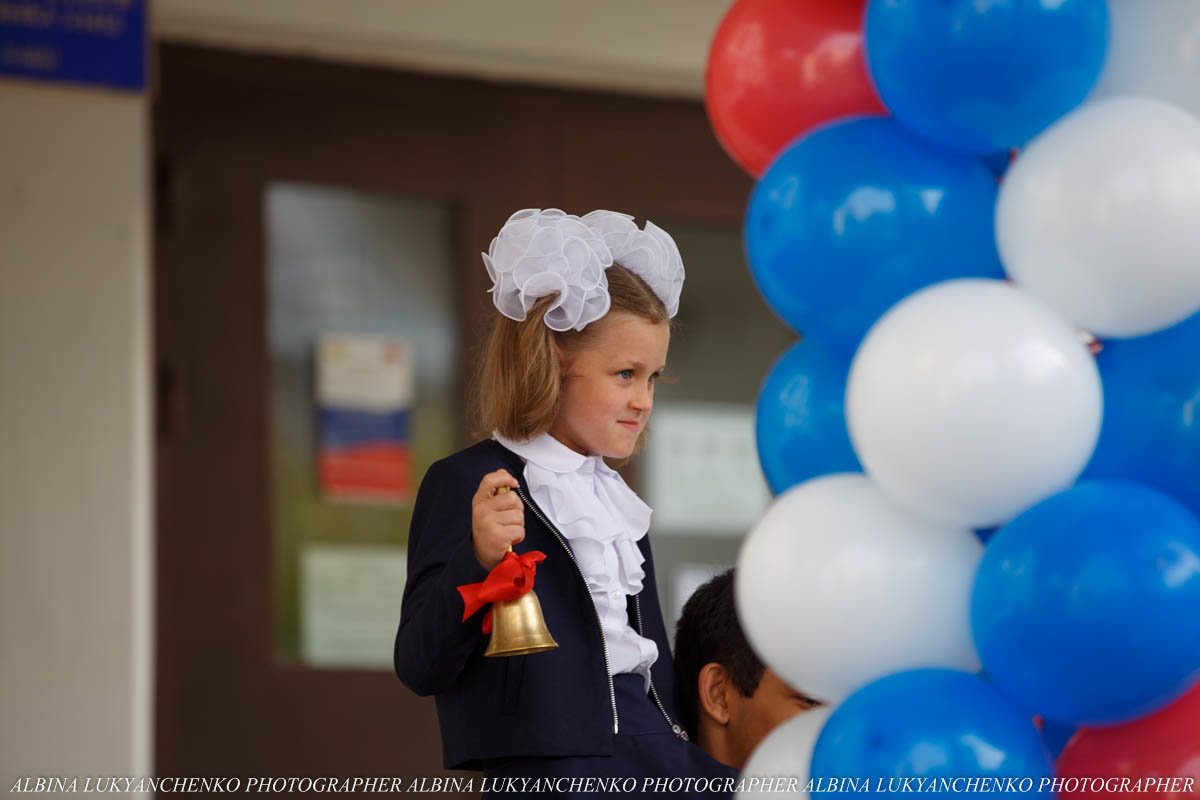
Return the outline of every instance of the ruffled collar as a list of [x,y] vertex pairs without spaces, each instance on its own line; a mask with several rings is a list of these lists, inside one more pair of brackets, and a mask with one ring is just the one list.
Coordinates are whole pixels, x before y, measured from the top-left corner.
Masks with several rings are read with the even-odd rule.
[[[634,595],[642,589],[644,558],[636,544],[648,531],[652,510],[600,456],[586,456],[571,449],[546,432],[528,441],[513,441],[493,431],[493,439],[525,460],[524,475],[533,499],[568,540],[591,589],[599,591],[620,588]],[[615,579],[621,586],[612,586]]]
[[590,470],[595,470],[597,465],[605,469],[609,469],[600,456],[586,456],[561,443],[549,433],[544,433],[532,439],[518,442],[508,439],[497,432],[493,432],[493,438],[527,462],[532,462],[537,466],[558,473],[574,472],[587,465]]

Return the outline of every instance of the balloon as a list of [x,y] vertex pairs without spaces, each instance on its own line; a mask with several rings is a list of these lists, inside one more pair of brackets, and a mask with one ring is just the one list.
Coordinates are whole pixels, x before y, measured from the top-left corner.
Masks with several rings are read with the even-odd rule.
[[810,767],[813,779],[844,777],[869,778],[872,797],[881,784],[889,794],[910,794],[916,790],[916,781],[904,792],[902,778],[948,779],[950,792],[967,793],[968,778],[1029,780],[1022,793],[1049,796],[1040,779],[1051,776],[1051,763],[1030,717],[1014,707],[982,677],[944,669],[925,669],[889,675],[859,690],[835,710],[818,738]]
[[1043,742],[1052,758],[1056,758],[1061,752],[1078,729],[1073,725],[1058,723],[1052,720],[1044,723],[1041,731]]
[[975,534],[986,547],[987,544],[997,531],[998,527],[987,527],[985,528],[979,528],[975,529]]
[[777,494],[805,480],[826,473],[856,471],[861,469],[852,449],[846,427],[843,405],[850,359],[829,354],[806,339],[794,345],[773,365],[759,394],[755,419],[758,456],[766,479],[773,492]]
[[718,139],[734,161],[756,178],[791,139],[824,122],[853,114],[886,112],[867,76],[862,56],[861,16],[865,0],[738,0],[729,10],[714,35],[707,62],[705,98],[709,117]]
[[971,601],[972,629],[988,678],[1027,709],[1059,722],[1087,725],[1112,725],[1149,713],[1181,695],[1200,674],[1200,520],[1164,494],[1131,482],[1083,482],[1036,505],[1003,528],[990,542],[979,567]]
[[[1067,745],[1056,765],[1056,773],[1060,778],[1105,776],[1131,779],[1131,783],[1141,778],[1193,778],[1190,792],[1148,790],[1144,784],[1140,792],[1130,788],[1120,791],[1123,799],[1200,797],[1200,683],[1183,697],[1150,716],[1116,727],[1081,730]],[[1060,798],[1083,797],[1084,791],[1063,789]]]
[[1016,156],[1017,151],[1014,149],[983,155],[979,157],[981,161],[997,179],[1001,179],[1004,175]]
[[884,102],[898,120],[927,139],[949,149],[983,154],[1021,145],[1084,100],[1100,73],[1107,44],[1108,18],[1106,0],[987,0],[871,0],[866,10],[864,29],[869,72]]
[[1106,62],[1089,101],[1124,94],[1131,94],[1155,97],[1175,104],[1194,114],[1200,114],[1200,46],[1200,4],[1193,0],[1110,0],[1111,40]]
[[1200,409],[1196,406],[1200,391],[1200,364],[1194,355],[1200,352],[1200,314],[1157,334],[1136,339],[1107,341],[1097,358],[1104,388],[1105,416],[1096,450],[1084,473],[1084,477],[1129,479],[1160,489],[1186,505],[1195,514],[1200,517]]
[[852,443],[863,466],[885,492],[917,512],[955,524],[982,528],[1000,523],[1075,481],[1093,451],[1101,423],[1102,391],[1094,361],[1075,331],[1036,299],[1001,281],[959,280],[936,285],[911,296],[890,310],[871,330],[853,360],[847,388],[846,415]]
[[1020,285],[1045,300],[1073,322],[1100,337],[1133,337],[1161,330],[1200,310],[1200,227],[1194,223],[1200,215],[1200,120],[1175,106],[1151,98],[1121,97],[1091,103],[1066,117],[1029,144],[1008,171],[1001,186],[996,212],[996,236],[1007,273]]
[[835,703],[863,684],[890,672],[920,666],[946,666],[975,671],[979,664],[971,642],[967,611],[970,588],[983,548],[970,530],[930,523],[892,504],[864,475],[846,473],[815,478],[778,496],[745,540],[738,556],[735,598],[742,627],[756,654],[788,683],[812,697]]
[[829,348],[851,353],[874,320],[907,294],[942,279],[961,276],[1002,277],[992,223],[998,187],[994,176],[980,160],[943,151],[913,137],[891,119],[859,118],[825,126],[791,145],[769,169],[751,195],[743,236],[752,273],[766,301],[787,324]]
[[751,777],[770,778],[781,776],[795,777],[799,792],[755,791],[743,789],[737,793],[737,800],[750,800],[754,798],[768,798],[806,800],[810,795],[804,790],[809,778],[809,767],[815,743],[822,728],[832,713],[833,708],[826,706],[811,709],[793,717],[772,730],[756,747],[743,769],[740,776],[743,780]]

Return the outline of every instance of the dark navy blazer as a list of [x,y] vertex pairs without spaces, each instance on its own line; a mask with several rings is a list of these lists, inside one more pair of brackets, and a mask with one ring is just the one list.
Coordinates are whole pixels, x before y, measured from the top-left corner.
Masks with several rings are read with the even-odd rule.
[[[521,457],[494,441],[486,439],[431,465],[418,491],[409,538],[407,576],[394,652],[394,667],[402,682],[419,695],[435,694],[442,735],[444,764],[447,769],[482,769],[484,760],[518,756],[565,756],[610,755],[613,751],[612,737],[619,727],[599,620],[590,594],[566,542],[531,500]],[[463,622],[463,602],[456,586],[482,581],[487,574],[474,555],[472,536],[472,499],[484,475],[503,467],[517,480],[525,511],[525,539],[513,548],[519,553],[535,549],[547,554],[536,570],[535,588],[548,628],[559,646],[556,650],[524,656],[483,658],[488,639],[481,631],[482,610]],[[628,603],[630,625],[658,646],[659,655],[651,669],[653,695],[667,718],[664,725],[675,725],[673,677],[667,634],[659,605],[652,557],[647,535],[637,543],[645,558],[643,591]]]

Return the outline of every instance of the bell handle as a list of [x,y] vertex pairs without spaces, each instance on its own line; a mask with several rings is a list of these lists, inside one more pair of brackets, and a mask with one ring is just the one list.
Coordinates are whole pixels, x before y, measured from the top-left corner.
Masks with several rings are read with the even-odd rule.
[[[494,494],[497,495],[506,492],[510,491],[510,487],[502,486],[498,487]],[[507,548],[507,552],[515,552],[512,547],[511,542]]]

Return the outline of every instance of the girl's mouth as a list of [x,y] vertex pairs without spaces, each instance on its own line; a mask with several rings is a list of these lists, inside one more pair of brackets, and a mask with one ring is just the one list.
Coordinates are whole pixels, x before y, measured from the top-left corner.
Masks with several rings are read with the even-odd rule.
[[639,427],[639,423],[623,421],[619,421],[619,424],[625,427],[629,430],[633,432],[637,432]]

